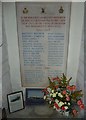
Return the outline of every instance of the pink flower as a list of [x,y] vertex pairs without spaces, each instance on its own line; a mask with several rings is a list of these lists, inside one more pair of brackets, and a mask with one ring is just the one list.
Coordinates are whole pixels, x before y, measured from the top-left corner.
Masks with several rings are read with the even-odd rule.
[[77,103],[79,105],[83,104],[82,103],[82,100],[78,100]]
[[70,91],[73,91],[73,88],[74,87],[70,86]]
[[67,86],[67,89],[70,90],[70,86]]
[[72,112],[74,116],[76,116],[78,112],[77,112],[74,108]]
[[67,101],[70,101],[70,97],[68,95],[66,98]]
[[76,86],[74,85],[72,86],[73,90],[76,90]]
[[65,95],[66,94],[66,90],[65,90],[61,93]]
[[81,104],[80,107],[81,110],[84,109],[84,104]]

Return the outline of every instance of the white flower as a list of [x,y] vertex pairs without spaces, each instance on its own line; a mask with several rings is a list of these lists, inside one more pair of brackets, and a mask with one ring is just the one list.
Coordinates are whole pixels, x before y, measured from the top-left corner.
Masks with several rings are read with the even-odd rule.
[[54,109],[57,107],[53,106]]
[[63,102],[59,102],[58,106],[60,107],[65,104]]
[[47,100],[51,100],[51,98],[49,97],[47,97]]
[[46,96],[44,96],[44,101],[46,98]]
[[51,92],[51,88],[47,88],[47,91],[50,93]]
[[54,90],[52,90],[52,93],[54,93]]
[[62,98],[64,96],[60,93],[58,93],[58,96]]
[[55,102],[58,104],[59,102],[56,98]]
[[56,93],[53,93],[53,97],[56,97]]
[[58,92],[55,93],[58,94]]
[[49,101],[49,104],[51,104],[51,101]]
[[65,109],[68,109],[68,106],[65,106]]
[[67,104],[70,105],[70,103]]
[[54,95],[52,94],[51,92],[50,96]]
[[67,104],[67,102],[64,103]]

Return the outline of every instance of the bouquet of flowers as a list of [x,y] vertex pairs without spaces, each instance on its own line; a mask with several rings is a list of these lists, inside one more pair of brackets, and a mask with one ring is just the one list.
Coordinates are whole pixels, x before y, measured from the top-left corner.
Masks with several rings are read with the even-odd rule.
[[83,96],[82,91],[83,90],[76,90],[76,86],[74,85],[69,85],[70,81],[71,81],[72,77],[71,78],[67,80],[66,76],[63,73],[63,75],[60,79],[58,76],[54,78],[50,79],[48,76],[49,82],[49,86],[47,86],[44,90],[43,88],[44,95],[44,99],[49,103],[50,107],[52,107],[64,115],[69,116],[69,114],[74,115],[72,116],[76,116],[79,111],[80,110],[84,109],[84,105],[81,98]]

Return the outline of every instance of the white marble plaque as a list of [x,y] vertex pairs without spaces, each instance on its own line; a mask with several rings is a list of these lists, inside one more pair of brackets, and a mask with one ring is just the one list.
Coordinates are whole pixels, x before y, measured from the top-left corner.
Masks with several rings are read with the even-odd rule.
[[70,19],[70,3],[60,3],[56,2],[52,3],[28,3],[23,3],[19,2],[21,3],[17,3],[17,23],[18,27],[19,47],[20,61],[21,69],[21,73],[22,85],[25,87],[43,87],[47,86],[48,82],[48,76],[53,77],[58,75],[59,77],[63,72],[66,73],[67,62],[68,42],[69,29]]

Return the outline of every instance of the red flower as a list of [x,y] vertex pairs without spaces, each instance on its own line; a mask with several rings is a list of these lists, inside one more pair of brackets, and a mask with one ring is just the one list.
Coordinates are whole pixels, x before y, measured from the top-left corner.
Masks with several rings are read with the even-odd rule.
[[66,94],[66,90],[65,90],[61,93],[65,95]]
[[74,85],[72,86],[67,86],[67,89],[71,91],[72,91],[76,89],[76,86]]
[[76,116],[78,112],[74,109],[72,112],[74,116]]
[[78,100],[77,103],[79,105],[83,104],[82,103],[82,100]]
[[54,105],[58,110],[59,108],[59,107],[57,103],[54,103]]
[[43,89],[42,92],[44,92],[46,94],[50,93],[47,91],[47,88]]
[[53,100],[55,99],[51,98],[52,101],[55,101]]
[[62,110],[65,110],[65,108],[66,107],[62,106]]
[[80,107],[81,110],[84,109],[84,104],[81,104]]
[[58,86],[58,85],[56,85],[55,87],[57,90]]

